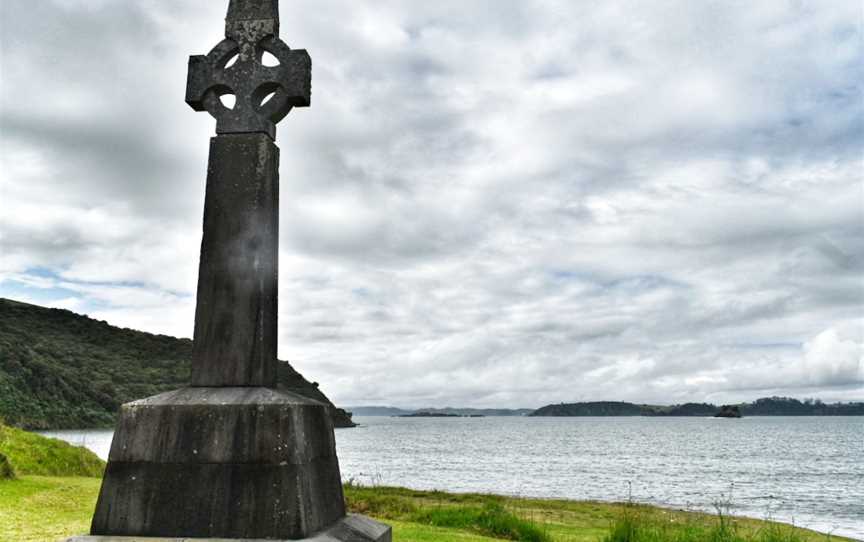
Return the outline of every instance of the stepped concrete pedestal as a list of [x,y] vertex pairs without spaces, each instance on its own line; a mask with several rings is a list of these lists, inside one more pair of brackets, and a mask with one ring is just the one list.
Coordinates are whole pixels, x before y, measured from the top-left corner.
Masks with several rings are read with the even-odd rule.
[[369,542],[390,542],[390,527],[361,516],[346,515],[331,420],[325,405],[296,394],[263,387],[187,387],[123,405],[91,528],[92,535],[68,539],[80,542],[145,542],[211,540],[297,540]]
[[137,535],[179,537],[193,533],[199,537],[219,535],[224,538],[301,538],[324,529],[345,515],[341,482],[330,420],[324,405],[300,396],[263,387],[207,388],[184,388],[124,405],[114,438],[91,532],[103,535]]

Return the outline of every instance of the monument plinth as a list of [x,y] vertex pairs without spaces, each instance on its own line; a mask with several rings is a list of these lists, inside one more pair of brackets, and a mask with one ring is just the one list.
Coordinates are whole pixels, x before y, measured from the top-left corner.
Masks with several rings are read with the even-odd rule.
[[[217,119],[217,136],[211,139],[196,307],[191,386],[123,405],[92,524],[91,535],[69,539],[76,542],[227,540],[391,541],[390,527],[361,516],[346,515],[331,419],[324,404],[289,392],[276,390],[277,370],[279,151],[274,142],[276,124],[293,108],[310,104],[311,60],[305,50],[292,50],[279,39],[278,0],[231,0],[226,21],[226,38],[207,55],[190,57],[186,100],[195,110],[206,110]],[[276,65],[263,65],[264,52],[275,56]],[[229,93],[236,97],[231,108],[221,99]]]

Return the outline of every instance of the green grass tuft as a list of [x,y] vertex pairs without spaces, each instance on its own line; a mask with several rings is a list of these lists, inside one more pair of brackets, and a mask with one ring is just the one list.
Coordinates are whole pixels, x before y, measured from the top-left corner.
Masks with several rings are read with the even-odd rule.
[[629,504],[622,506],[621,514],[613,520],[608,534],[603,538],[603,542],[806,542],[800,531],[791,526],[775,523],[762,523],[755,528],[742,528],[743,522],[729,516],[721,509],[716,516],[689,516],[676,519],[657,514],[655,509]]
[[494,538],[527,542],[551,542],[551,538],[533,522],[520,518],[497,503],[488,503],[481,507],[449,506],[425,509],[415,514],[412,518],[413,522],[441,527],[471,531]]

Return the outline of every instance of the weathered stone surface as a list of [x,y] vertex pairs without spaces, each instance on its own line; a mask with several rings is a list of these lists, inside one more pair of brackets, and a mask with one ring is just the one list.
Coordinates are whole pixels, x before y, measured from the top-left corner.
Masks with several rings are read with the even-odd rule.
[[346,514],[332,429],[325,405],[301,396],[258,387],[248,388],[188,388],[123,405],[90,534],[159,537],[304,538],[333,524]]
[[110,462],[213,463],[305,464],[320,457],[335,457],[335,443],[325,405],[297,394],[258,387],[234,388],[185,388],[130,403],[123,406],[109,457]]
[[[362,516],[350,515],[339,520],[336,524],[324,531],[310,537],[302,539],[294,539],[290,542],[392,542],[392,531],[389,526]],[[172,538],[158,537],[94,536],[79,536],[70,538],[65,542],[288,542],[288,539],[279,540],[267,539],[240,539],[208,538]]]
[[[207,54],[190,57],[185,101],[196,111],[208,111],[217,121],[217,134],[242,133],[264,133],[275,139],[275,125],[287,115],[293,107],[304,107],[310,105],[311,85],[311,59],[305,50],[291,50],[279,37],[278,0],[231,0],[226,21],[226,38]],[[261,62],[264,51],[270,53],[279,63],[274,66],[266,66]],[[227,94],[235,95],[234,108],[225,107],[220,97]]]
[[226,21],[233,22],[247,20],[263,20],[272,21],[278,25],[278,1],[268,0],[259,0],[251,2],[247,0],[230,0]]
[[198,284],[191,382],[193,386],[276,386],[278,237],[278,212],[279,198],[278,175],[279,150],[267,136],[259,134],[216,136],[211,142],[205,201],[204,221]]

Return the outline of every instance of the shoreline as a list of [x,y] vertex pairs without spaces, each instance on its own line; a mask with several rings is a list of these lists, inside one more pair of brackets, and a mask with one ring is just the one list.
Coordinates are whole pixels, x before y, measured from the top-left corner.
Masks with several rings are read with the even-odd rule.
[[[864,525],[839,523],[830,515],[820,517],[819,510],[810,513],[799,507],[783,506],[781,510],[773,511],[775,502],[789,504],[788,500],[767,501],[745,493],[736,498],[735,489],[730,514],[735,517],[762,520],[766,519],[835,536],[843,536],[858,540],[864,540]],[[578,496],[556,493],[546,485],[516,491],[488,486],[496,495],[512,498],[526,498],[549,501],[620,503],[627,500],[627,489],[623,482],[617,482],[600,492],[596,491],[582,498]],[[655,494],[650,486],[635,485],[634,502],[645,505],[683,512],[713,513],[712,502],[709,498],[714,495],[721,496],[723,491],[714,484],[716,490],[704,489],[695,499],[702,502],[693,503],[682,499],[677,502],[659,499],[653,500],[649,497]],[[76,445],[83,445],[92,450],[101,449],[100,456],[107,455],[111,429],[95,429],[76,432],[84,434],[84,441],[74,440],[76,431],[47,432],[52,438],[70,437]],[[395,476],[385,482],[420,491],[432,491],[433,484],[414,483],[410,480],[402,480]],[[469,494],[487,490],[468,483],[466,487],[450,484],[452,494]],[[359,479],[365,483],[381,483],[381,477],[360,474]],[[347,481],[357,472],[350,469],[350,463],[342,467],[344,477]],[[85,435],[93,432],[102,435],[106,442],[102,443]],[[365,425],[361,418],[361,430]],[[391,418],[380,417],[380,421]],[[345,432],[346,436],[354,432]],[[465,421],[455,423],[462,425]]]

